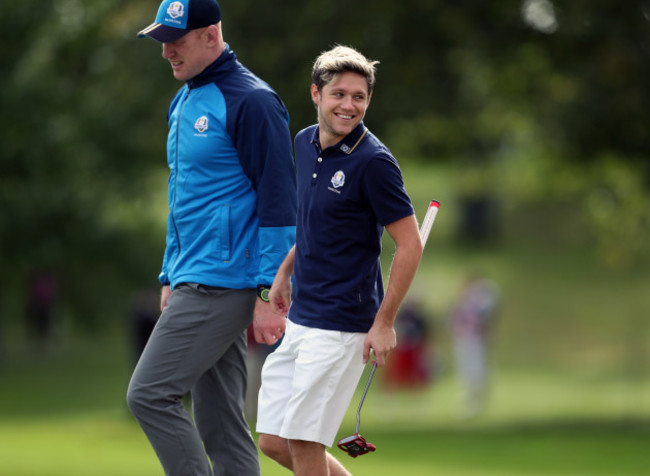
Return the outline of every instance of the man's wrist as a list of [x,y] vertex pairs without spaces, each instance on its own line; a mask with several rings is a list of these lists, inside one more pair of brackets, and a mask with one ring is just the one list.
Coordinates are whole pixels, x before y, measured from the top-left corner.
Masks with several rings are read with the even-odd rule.
[[258,297],[264,302],[270,302],[269,297],[269,292],[271,287],[268,285],[258,285],[257,288]]

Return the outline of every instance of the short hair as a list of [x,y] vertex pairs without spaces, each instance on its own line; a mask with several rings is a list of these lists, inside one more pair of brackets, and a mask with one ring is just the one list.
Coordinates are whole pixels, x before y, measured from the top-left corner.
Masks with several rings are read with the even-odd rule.
[[370,60],[353,48],[340,45],[336,45],[335,47],[320,54],[314,63],[312,73],[312,83],[317,86],[318,91],[321,91],[324,86],[336,80],[341,73],[348,72],[353,72],[362,75],[367,81],[369,94],[372,93],[375,83],[375,66],[380,62]]

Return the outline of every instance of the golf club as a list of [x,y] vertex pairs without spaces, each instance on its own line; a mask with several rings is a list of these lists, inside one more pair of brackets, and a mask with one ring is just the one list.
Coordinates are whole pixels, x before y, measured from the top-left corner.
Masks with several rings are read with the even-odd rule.
[[355,458],[360,455],[371,451],[375,451],[376,447],[371,443],[367,443],[365,439],[359,434],[360,420],[360,412],[368,390],[377,367],[377,362],[374,361],[369,377],[359,404],[356,416],[356,427],[355,434],[342,439],[336,444],[339,448],[347,452],[350,456]]
[[[353,458],[376,450],[376,446],[366,441],[364,437],[359,434],[361,409],[375,372],[377,367],[377,362],[374,360],[370,374],[363,393],[357,410],[355,434],[341,439],[337,442],[337,446],[342,450],[346,452]],[[431,200],[420,229],[420,235],[423,247],[426,243],[430,232],[438,212],[440,204],[437,200]]]

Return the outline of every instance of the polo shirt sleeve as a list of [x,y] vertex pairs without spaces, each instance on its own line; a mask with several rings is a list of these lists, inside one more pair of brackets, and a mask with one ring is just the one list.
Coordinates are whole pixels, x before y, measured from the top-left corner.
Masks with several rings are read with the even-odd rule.
[[297,203],[296,179],[288,117],[286,109],[277,95],[270,90],[258,89],[244,98],[237,120],[237,128],[234,140],[243,169],[257,195],[256,209],[260,224],[259,234],[260,250],[260,266],[258,284],[271,284],[278,267],[295,241],[295,230]]
[[370,160],[366,171],[364,185],[366,195],[380,225],[385,226],[413,214],[414,210],[410,199],[405,189],[401,171],[395,159],[389,156],[379,156]]

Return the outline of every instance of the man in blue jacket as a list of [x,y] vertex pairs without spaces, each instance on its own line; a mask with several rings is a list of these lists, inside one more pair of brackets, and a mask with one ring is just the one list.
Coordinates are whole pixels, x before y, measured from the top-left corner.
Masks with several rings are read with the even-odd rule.
[[[242,412],[246,388],[246,329],[255,318],[256,339],[272,345],[283,334],[285,318],[272,314],[266,295],[278,267],[295,240],[296,182],[287,110],[275,92],[241,64],[222,37],[220,8],[215,0],[163,0],[154,23],[139,33],[162,43],[162,55],[170,63],[175,79],[186,82],[172,101],[168,114],[167,158],[170,171],[168,186],[169,211],[165,253],[159,279],[162,285],[161,316],[136,367],[128,388],[127,403],[148,437],[167,475],[259,475],[258,452]],[[191,391],[194,421],[184,409],[180,399]]]

